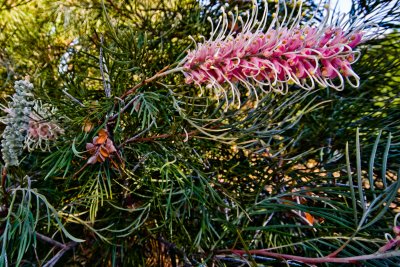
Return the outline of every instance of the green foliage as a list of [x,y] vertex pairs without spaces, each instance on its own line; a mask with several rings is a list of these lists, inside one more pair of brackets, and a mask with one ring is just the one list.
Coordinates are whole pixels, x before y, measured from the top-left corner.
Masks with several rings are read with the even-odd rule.
[[[0,198],[1,266],[22,265],[52,266],[60,261],[65,266],[177,266],[208,266],[280,266],[283,262],[295,266],[308,263],[306,259],[295,261],[281,255],[298,255],[309,259],[322,258],[336,252],[332,258],[341,258],[374,255],[361,262],[367,266],[385,266],[399,264],[399,250],[382,249],[390,241],[385,239],[397,222],[394,218],[399,200],[399,86],[398,33],[393,28],[398,15],[395,10],[387,10],[371,20],[388,31],[362,45],[361,57],[354,67],[363,82],[358,89],[347,88],[342,92],[323,89],[308,92],[291,85],[287,94],[260,93],[258,106],[246,88],[241,88],[241,107],[231,105],[228,98],[217,98],[213,93],[185,83],[178,63],[195,40],[201,42],[201,35],[208,35],[207,16],[217,18],[225,1],[208,1],[204,3],[192,0],[128,1],[117,0],[97,1],[19,1],[14,4],[0,0],[0,85],[5,94],[12,94],[12,82],[28,75],[35,86],[34,97],[54,108],[51,115],[63,130],[62,136],[49,140],[50,151],[23,152],[20,167],[3,168]],[[378,10],[379,2],[369,6],[363,1],[354,1],[349,26],[358,15]],[[313,12],[317,7],[313,1],[304,1],[304,14],[307,19],[320,20],[323,11]],[[233,10],[233,2],[243,11],[251,6],[246,1],[230,1],[227,10]],[[265,249],[280,255],[263,255]]]
[[[28,250],[34,249],[36,252],[37,246],[37,242],[35,234],[37,230],[51,229],[49,227],[56,227],[63,232],[68,239],[77,242],[83,242],[84,240],[72,236],[64,227],[55,208],[48,202],[45,196],[37,192],[31,188],[31,177],[25,177],[22,181],[20,187],[9,189],[9,193],[11,201],[9,204],[5,202],[7,214],[2,219],[2,233],[1,237],[2,247],[0,259],[2,265],[7,265],[10,260],[16,259],[15,264],[17,265],[21,264],[22,259]],[[45,211],[43,216],[41,211]]]

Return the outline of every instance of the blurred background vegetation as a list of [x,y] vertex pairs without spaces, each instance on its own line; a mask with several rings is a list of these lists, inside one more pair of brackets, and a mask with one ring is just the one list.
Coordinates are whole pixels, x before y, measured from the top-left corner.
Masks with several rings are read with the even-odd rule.
[[[258,108],[246,98],[242,109],[223,112],[223,106],[209,96],[198,96],[198,89],[183,83],[183,75],[173,74],[144,85],[122,102],[118,97],[167,66],[176,64],[193,45],[190,36],[200,43],[202,35],[208,37],[210,28],[207,17],[217,20],[222,6],[229,10],[237,5],[241,11],[250,8],[250,1],[140,0],[0,0],[0,92],[3,106],[13,92],[14,81],[28,77],[34,85],[35,98],[56,108],[53,115],[65,132],[49,151],[25,152],[19,167],[8,167],[2,178],[0,223],[1,243],[0,266],[257,266],[308,266],[309,262],[255,253],[251,257],[232,252],[267,249],[271,252],[314,258],[326,256],[337,250],[337,258],[372,254],[399,234],[392,231],[399,204],[400,86],[399,0],[353,0],[348,27],[364,19],[372,24],[373,36],[359,47],[362,56],[354,66],[361,79],[360,88],[347,87],[341,92],[323,88],[307,93],[293,85],[287,95],[265,94]],[[105,162],[89,165],[86,145],[106,127],[120,154]],[[400,263],[400,254],[397,249],[390,257],[374,258],[361,262],[367,266],[395,266]],[[314,1],[305,0],[304,19],[322,20],[323,12],[312,13],[318,8]],[[130,110],[113,121],[109,118],[131,101]],[[104,93],[105,83],[111,88],[111,98]],[[267,1],[272,11],[274,1]]]

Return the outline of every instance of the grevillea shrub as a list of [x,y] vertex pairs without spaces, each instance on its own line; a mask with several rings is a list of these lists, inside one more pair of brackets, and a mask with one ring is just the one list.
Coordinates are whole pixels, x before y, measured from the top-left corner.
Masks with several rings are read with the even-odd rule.
[[14,1],[0,0],[0,94],[4,95],[0,109],[1,154],[0,199],[0,266],[291,266],[323,264],[359,264],[367,266],[398,266],[400,238],[398,207],[400,183],[397,173],[400,143],[398,77],[400,67],[398,33],[393,30],[400,15],[391,1],[354,1],[349,14],[338,14],[325,0],[318,4],[313,0],[269,1],[124,0]]

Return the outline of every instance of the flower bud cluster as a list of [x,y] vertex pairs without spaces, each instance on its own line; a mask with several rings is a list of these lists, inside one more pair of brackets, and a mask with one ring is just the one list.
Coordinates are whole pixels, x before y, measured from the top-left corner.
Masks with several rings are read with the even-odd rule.
[[92,155],[89,159],[88,158],[87,164],[94,164],[97,162],[103,162],[108,158],[110,158],[113,154],[117,152],[113,142],[109,137],[109,133],[105,129],[101,129],[98,134],[98,136],[94,137],[92,143],[87,143],[86,146],[87,151]]
[[24,141],[28,131],[31,111],[34,104],[32,91],[34,86],[28,81],[25,80],[15,81],[14,89],[15,87],[15,94],[11,97],[11,101],[7,107],[1,105],[1,109],[8,114],[4,117],[0,118],[0,121],[7,125],[2,135],[3,138],[1,142],[2,148],[1,150],[3,159],[7,166],[18,166],[19,162],[18,158],[22,153],[24,146]]

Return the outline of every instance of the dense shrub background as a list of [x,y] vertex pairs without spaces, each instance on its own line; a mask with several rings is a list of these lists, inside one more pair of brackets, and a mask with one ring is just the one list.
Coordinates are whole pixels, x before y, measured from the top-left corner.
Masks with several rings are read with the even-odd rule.
[[[314,258],[326,256],[339,249],[337,258],[371,255],[387,243],[385,233],[393,234],[394,217],[398,212],[400,121],[399,1],[353,1],[349,26],[363,18],[374,23],[368,31],[376,31],[373,38],[360,45],[361,57],[353,67],[362,79],[358,89],[348,86],[341,92],[321,88],[308,93],[292,85],[288,94],[264,94],[260,105],[255,109],[250,98],[245,98],[243,109],[223,111],[223,103],[218,103],[211,95],[198,96],[198,88],[184,84],[183,75],[178,73],[144,84],[122,102],[118,97],[167,66],[174,66],[193,45],[190,36],[200,43],[202,34],[207,38],[211,27],[206,18],[217,19],[224,4],[228,10],[237,5],[241,11],[251,7],[248,1],[140,0],[66,1],[40,0],[0,0],[0,88],[4,106],[13,92],[13,83],[28,76],[34,87],[34,98],[55,108],[51,115],[65,131],[49,151],[24,152],[20,166],[3,168],[0,198],[1,266],[177,266],[253,266],[257,263],[264,266],[305,265],[306,261],[283,261],[281,257],[256,253],[268,248],[270,252]],[[85,146],[106,127],[119,155],[93,165],[86,164],[89,156]],[[368,266],[392,266],[399,263],[400,252],[396,250],[388,257],[373,257],[362,263]],[[312,1],[304,1],[304,22],[311,18],[318,6]],[[120,111],[129,101],[136,101],[129,110],[110,122],[110,117]],[[252,257],[241,257],[234,249],[242,251],[257,250]],[[103,89],[108,82],[111,89],[111,97],[107,97]],[[322,19],[323,11],[319,8],[314,21]],[[273,1],[268,1],[272,11]],[[130,143],[125,141],[136,136]]]

